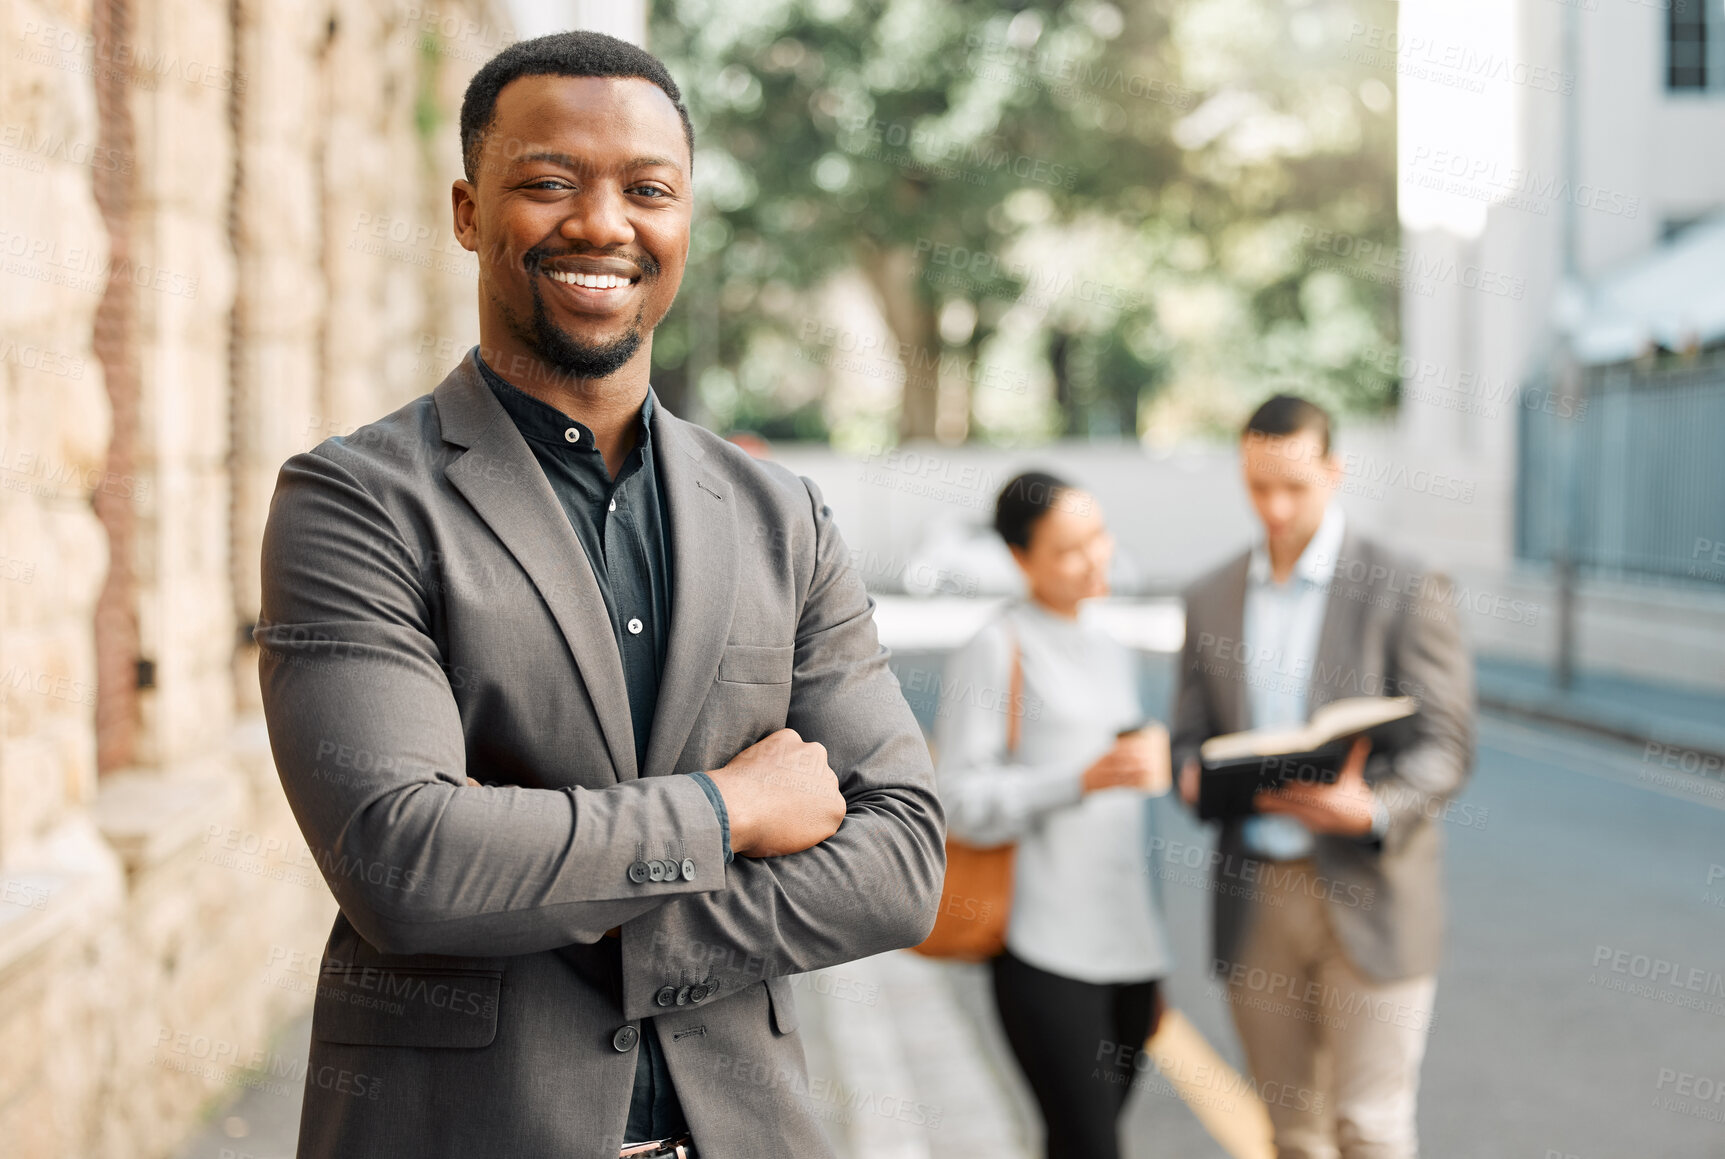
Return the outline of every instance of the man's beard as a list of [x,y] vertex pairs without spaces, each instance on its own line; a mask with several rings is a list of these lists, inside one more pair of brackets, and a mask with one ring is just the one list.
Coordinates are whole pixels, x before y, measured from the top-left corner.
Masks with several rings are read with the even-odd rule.
[[531,318],[525,322],[514,312],[505,308],[504,318],[516,335],[543,363],[565,376],[586,379],[605,378],[616,372],[636,354],[643,341],[644,308],[638,312],[626,331],[615,340],[598,344],[582,342],[556,326],[549,316],[540,287],[536,280],[532,286],[534,304]]
[[[557,327],[550,318],[539,281],[542,256],[538,246],[526,256],[526,264],[534,273],[531,283],[533,310],[531,318],[525,321],[505,305],[502,311],[504,319],[520,341],[548,366],[565,376],[586,379],[605,378],[616,372],[636,354],[643,342],[644,303],[623,334],[611,342],[596,344],[584,343]],[[659,272],[659,266],[649,255],[643,255],[639,261],[643,285]]]

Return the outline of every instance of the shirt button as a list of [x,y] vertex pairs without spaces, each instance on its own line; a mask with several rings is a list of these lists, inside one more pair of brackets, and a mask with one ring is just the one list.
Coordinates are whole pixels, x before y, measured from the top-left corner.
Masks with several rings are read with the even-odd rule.
[[638,618],[631,618],[627,623],[628,631],[632,634],[640,634],[644,626],[642,621]]
[[580,439],[580,432],[578,428],[574,427],[570,427],[565,430],[564,435],[566,441],[572,444],[578,443]]
[[616,1031],[611,1042],[617,1052],[626,1052],[634,1048],[639,1039],[639,1031],[634,1025],[625,1025]]
[[608,511],[614,512],[616,509],[617,503],[615,498],[612,498],[609,502],[608,507]]

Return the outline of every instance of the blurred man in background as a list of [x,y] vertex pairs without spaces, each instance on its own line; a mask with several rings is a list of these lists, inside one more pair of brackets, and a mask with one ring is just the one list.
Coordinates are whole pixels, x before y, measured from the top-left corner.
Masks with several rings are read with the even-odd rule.
[[1297,784],[1257,794],[1257,814],[1223,823],[1213,881],[1213,970],[1222,979],[1252,1075],[1267,1105],[1281,1159],[1400,1159],[1417,1154],[1415,1115],[1418,1074],[1430,1025],[1442,933],[1441,836],[1435,819],[1466,780],[1474,753],[1472,668],[1457,629],[1449,584],[1349,527],[1333,498],[1342,476],[1327,412],[1302,398],[1279,394],[1258,407],[1241,436],[1244,478],[1264,540],[1193,584],[1185,594],[1187,615],[1172,741],[1184,798],[1196,801],[1198,747],[1209,737],[1254,728],[1297,726],[1328,701],[1355,696],[1414,695],[1422,706],[1401,739],[1376,751],[1359,741],[1332,784]]

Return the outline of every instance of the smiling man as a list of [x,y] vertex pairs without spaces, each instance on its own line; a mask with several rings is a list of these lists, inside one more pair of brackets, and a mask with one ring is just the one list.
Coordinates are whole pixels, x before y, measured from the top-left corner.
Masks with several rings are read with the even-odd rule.
[[878,642],[869,601],[816,486],[668,413],[649,385],[652,332],[674,301],[687,257],[691,213],[692,132],[675,82],[648,53],[601,34],[567,33],[513,45],[474,76],[460,116],[466,177],[452,188],[455,234],[479,259],[480,343],[430,395],[285,464],[264,538],[260,674],[273,751],[288,801],[339,905],[317,987],[299,1156],[805,1157],[829,1154],[811,1102],[790,976],[921,941],[932,924],[943,868],[943,824],[926,747]]

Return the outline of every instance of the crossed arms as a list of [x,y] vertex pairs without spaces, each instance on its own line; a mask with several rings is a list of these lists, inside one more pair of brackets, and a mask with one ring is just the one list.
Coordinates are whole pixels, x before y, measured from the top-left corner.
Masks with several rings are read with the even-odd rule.
[[[736,860],[725,865],[719,819],[698,783],[685,775],[644,778],[593,789],[474,788],[489,770],[467,768],[467,740],[445,662],[431,631],[434,604],[395,517],[332,452],[295,455],[282,470],[264,541],[260,673],[272,747],[290,806],[344,913],[364,939],[386,953],[510,956],[596,941],[606,930],[652,914],[654,957],[674,961],[696,945],[736,947],[720,971],[727,985],[824,967],[919,941],[932,923],[943,870],[943,823],[926,748],[878,645],[869,598],[848,567],[848,554],[817,489],[807,482],[815,529],[814,561],[797,627],[788,726],[802,738],[820,741],[843,798],[842,824],[824,840],[782,856],[748,857],[796,846],[743,768],[713,772],[734,813]],[[678,846],[697,868],[692,880],[634,882],[627,870],[643,851]],[[777,777],[811,777],[810,745],[773,754]],[[818,793],[791,793],[785,810],[819,810]],[[801,818],[803,840],[821,827],[818,819]],[[338,767],[329,753],[368,754]],[[571,761],[606,759],[577,751]]]

